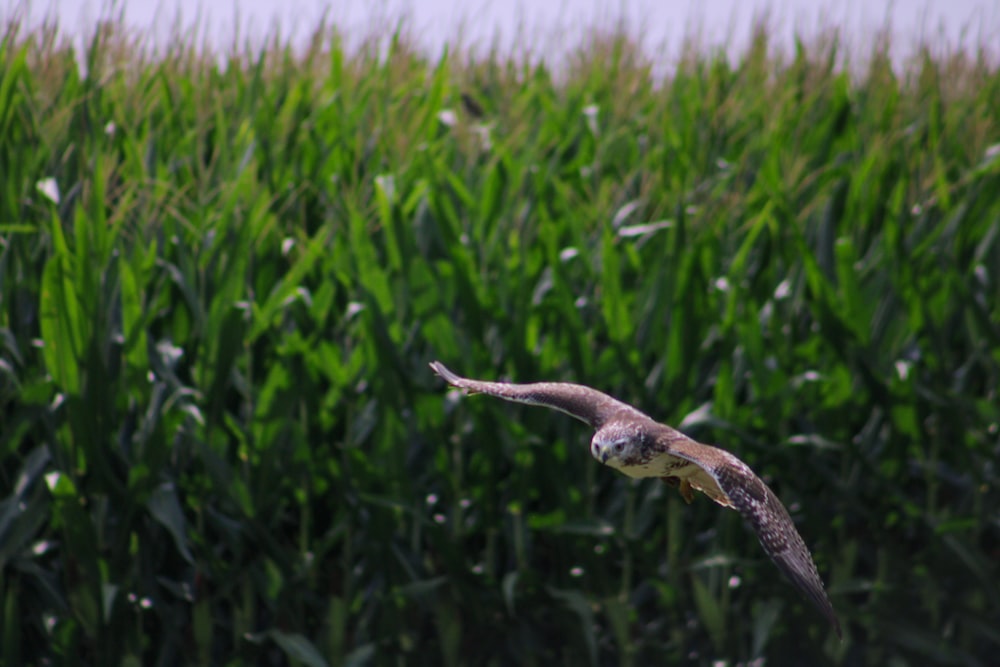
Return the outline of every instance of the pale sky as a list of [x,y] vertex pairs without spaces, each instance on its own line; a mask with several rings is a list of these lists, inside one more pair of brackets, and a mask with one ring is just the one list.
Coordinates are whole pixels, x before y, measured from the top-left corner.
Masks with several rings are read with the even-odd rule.
[[486,43],[498,36],[503,46],[519,39],[539,55],[556,55],[561,48],[578,45],[581,26],[605,25],[622,16],[634,32],[641,27],[647,47],[670,56],[693,26],[699,28],[704,41],[739,51],[745,44],[753,18],[768,11],[779,40],[790,46],[792,34],[814,35],[821,26],[839,25],[849,44],[865,52],[872,36],[889,23],[897,55],[907,55],[922,37],[932,37],[936,45],[987,45],[995,56],[1000,48],[1000,19],[1000,3],[993,0],[849,0],[818,2],[814,0],[559,0],[548,2],[480,0],[233,0],[216,2],[197,0],[0,0],[0,18],[6,19],[16,10],[27,11],[30,25],[46,15],[58,17],[61,29],[73,36],[85,35],[99,18],[123,12],[128,25],[152,36],[155,43],[166,43],[178,21],[188,36],[192,25],[200,26],[194,34],[225,50],[238,24],[242,36],[255,42],[277,30],[284,38],[299,39],[308,34],[324,13],[349,36],[393,25],[403,15],[412,34],[434,55],[462,28],[468,43]]

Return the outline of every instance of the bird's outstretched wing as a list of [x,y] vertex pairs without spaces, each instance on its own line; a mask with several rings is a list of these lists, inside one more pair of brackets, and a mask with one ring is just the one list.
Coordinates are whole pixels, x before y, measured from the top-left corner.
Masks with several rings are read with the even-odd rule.
[[807,598],[815,605],[831,624],[838,636],[843,638],[838,618],[829,600],[808,548],[795,526],[786,508],[765,483],[743,462],[729,452],[690,440],[671,439],[666,445],[672,455],[691,461],[715,481],[717,489],[701,489],[711,496],[720,489],[729,501],[729,505],[738,511],[754,530],[764,550],[776,565]]
[[458,376],[436,360],[429,364],[435,372],[451,385],[463,389],[469,393],[480,393],[495,396],[510,401],[554,408],[585,422],[596,429],[613,419],[625,416],[635,419],[653,420],[631,406],[595,389],[583,385],[568,383],[542,383],[520,384],[471,380]]

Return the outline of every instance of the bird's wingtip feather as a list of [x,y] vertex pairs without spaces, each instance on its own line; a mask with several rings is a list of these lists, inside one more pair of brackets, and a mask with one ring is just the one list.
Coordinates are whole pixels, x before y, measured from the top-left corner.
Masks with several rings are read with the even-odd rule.
[[798,558],[790,558],[786,556],[772,556],[773,560],[800,591],[809,599],[828,621],[841,641],[843,637],[839,620],[823,586],[822,582],[807,564]]
[[430,368],[438,375],[450,384],[454,385],[462,379],[446,367],[439,361],[435,360],[429,364]]

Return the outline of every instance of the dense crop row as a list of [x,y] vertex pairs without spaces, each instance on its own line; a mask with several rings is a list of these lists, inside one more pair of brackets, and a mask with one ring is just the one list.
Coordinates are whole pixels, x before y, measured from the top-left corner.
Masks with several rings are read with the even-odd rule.
[[[220,63],[183,42],[154,60],[108,24],[77,54],[46,32],[7,31],[0,48],[0,656],[2,664],[180,664],[749,664],[989,665],[1000,642],[1000,69],[980,56],[921,54],[897,71],[878,47],[847,69],[835,48],[804,45],[788,58],[774,54],[763,31],[735,64],[694,49],[662,80],[626,35],[596,36],[558,72],[497,53],[481,58],[452,53],[429,60],[408,49],[404,37],[350,51],[322,30],[305,54],[280,45]],[[689,506],[661,483],[628,481],[589,458],[587,429],[562,415],[448,393],[426,366],[434,358],[472,377],[585,382],[615,395],[703,441],[725,445],[765,476],[790,509],[815,556],[847,632],[842,643],[772,567],[738,516],[702,498]]]

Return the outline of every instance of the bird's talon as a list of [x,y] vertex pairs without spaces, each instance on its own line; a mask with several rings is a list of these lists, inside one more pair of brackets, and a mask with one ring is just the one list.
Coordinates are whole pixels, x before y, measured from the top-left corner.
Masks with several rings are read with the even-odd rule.
[[687,504],[691,504],[694,500],[694,493],[690,482],[686,480],[682,480],[679,487],[679,491],[682,497],[683,497]]

